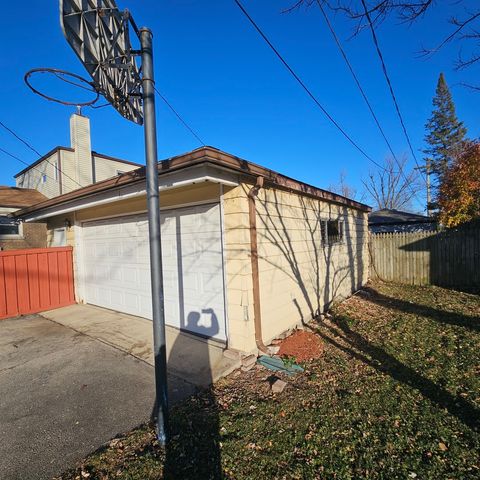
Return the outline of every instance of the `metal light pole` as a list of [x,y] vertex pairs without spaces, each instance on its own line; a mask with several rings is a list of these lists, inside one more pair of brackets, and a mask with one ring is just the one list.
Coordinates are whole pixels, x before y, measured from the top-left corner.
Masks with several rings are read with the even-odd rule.
[[150,258],[151,270],[152,309],[156,395],[155,410],[157,437],[160,444],[165,445],[168,439],[168,406],[167,383],[167,371],[163,285],[161,249],[161,235],[158,176],[156,127],[155,101],[153,59],[152,32],[147,28],[139,29],[142,57],[142,91],[144,115],[144,128],[146,159],[146,182],[149,229]]

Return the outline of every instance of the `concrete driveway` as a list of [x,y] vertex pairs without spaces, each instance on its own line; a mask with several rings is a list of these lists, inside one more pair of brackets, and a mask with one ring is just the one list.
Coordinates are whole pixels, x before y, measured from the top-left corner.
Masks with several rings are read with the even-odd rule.
[[[95,339],[36,315],[26,317],[0,321],[0,479],[5,480],[49,479],[75,464],[79,460],[118,434],[126,431],[149,419],[154,401],[153,368],[145,362]],[[191,385],[183,385],[180,379],[168,379],[172,402],[178,400],[191,392]]]

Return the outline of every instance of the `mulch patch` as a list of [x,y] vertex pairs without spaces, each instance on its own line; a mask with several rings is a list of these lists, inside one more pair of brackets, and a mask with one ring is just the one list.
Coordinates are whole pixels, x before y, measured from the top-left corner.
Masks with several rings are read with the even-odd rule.
[[321,357],[323,350],[323,344],[321,339],[314,333],[302,330],[298,330],[284,340],[280,344],[280,349],[278,353],[279,356],[285,356],[294,357],[297,362],[306,362]]

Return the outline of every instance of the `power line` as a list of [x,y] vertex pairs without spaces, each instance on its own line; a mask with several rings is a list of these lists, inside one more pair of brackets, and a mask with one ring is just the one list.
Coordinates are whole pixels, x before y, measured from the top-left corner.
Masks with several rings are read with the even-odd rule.
[[[30,167],[31,166],[32,165],[15,155],[0,147],[0,152],[1,152],[22,163]],[[37,171],[42,175],[44,175],[52,180],[56,182],[57,180],[47,174],[41,170],[35,167],[31,167],[33,169]]]
[[239,0],[234,0],[234,1],[255,29],[282,63],[307,94],[328,119],[342,134],[361,154],[371,162],[380,168],[385,170],[385,168],[368,155],[350,136],[328,112],[302,80],[290,66],[279,52],[273,45],[264,33],[248,13]]
[[[1,121],[0,122],[0,126],[1,126],[10,133],[17,139],[35,153],[41,158],[43,157],[31,144],[21,137],[10,128]],[[83,188],[81,184],[64,172],[61,172],[58,167],[58,166],[52,163],[46,158],[42,159],[44,160],[56,170],[59,180],[62,174],[63,175],[75,183],[81,188]],[[26,163],[23,160],[22,163]],[[29,164],[26,165],[30,166]]]
[[399,169],[399,172],[405,180],[413,195],[422,203],[414,189],[409,185],[409,181],[404,172],[403,168],[396,155],[385,133],[371,104],[349,59],[336,33],[334,28],[327,15],[322,5],[320,0],[316,0],[316,2],[324,19],[347,66],[350,71],[359,90],[387,146]]
[[424,176],[422,171],[422,167],[420,167],[406,128],[393,87],[392,83],[390,79],[384,59],[375,31],[368,9],[366,5],[365,0],[361,0],[364,10],[369,26],[372,35],[372,39],[382,66],[382,70],[390,92],[394,105],[410,150],[417,166],[422,176]]
[[0,125],[26,146],[40,157],[43,156],[35,148],[11,129],[1,121],[0,120]]
[[323,7],[320,2],[320,0],[315,0],[332,35],[339,50],[352,75],[357,86],[373,118],[393,157],[395,157],[395,154],[391,145],[379,121],[367,96],[344,50],[336,33]]
[[155,87],[154,86],[155,91],[167,106],[174,114],[177,118],[187,129],[199,142],[202,146],[205,146],[205,144],[201,138],[199,136],[187,123],[180,115],[170,103],[163,94],[161,94],[159,90]]

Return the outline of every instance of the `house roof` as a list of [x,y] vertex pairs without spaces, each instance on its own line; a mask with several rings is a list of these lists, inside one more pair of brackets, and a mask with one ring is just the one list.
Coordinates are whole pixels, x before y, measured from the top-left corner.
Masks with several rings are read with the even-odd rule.
[[61,150],[70,151],[74,152],[74,149],[66,147],[57,146],[48,152],[37,160],[26,167],[16,174],[15,173],[14,178],[16,178],[37,165],[57,152]]
[[[74,149],[69,147],[57,146],[48,152],[37,160],[13,176],[16,178],[37,165],[57,152],[62,150],[67,151],[74,152]],[[99,153],[95,151],[92,151],[92,156],[97,157],[104,158],[110,160],[123,163],[130,165],[141,167],[142,165],[138,163],[106,155]]]
[[387,225],[391,224],[414,223],[431,223],[436,221],[430,217],[425,216],[397,210],[393,209],[382,209],[369,213],[369,225]]
[[46,196],[34,189],[29,189],[6,186],[0,186],[0,207],[17,208],[22,208],[31,206],[47,200]]
[[97,151],[92,151],[92,155],[95,157],[98,157],[106,159],[131,165],[139,167],[143,166],[142,164],[123,159],[122,159],[115,157],[96,152]]
[[[205,146],[184,154],[160,161],[158,165],[158,171],[160,175],[203,164],[212,166],[243,175],[251,181],[257,177],[263,177],[266,185],[270,185],[297,193],[368,212],[372,209],[369,206],[334,193],[318,188],[283,175],[279,173],[209,146]],[[145,166],[123,174],[64,194],[23,209],[14,215],[19,216],[25,215],[75,199],[90,196],[97,193],[145,180]]]

